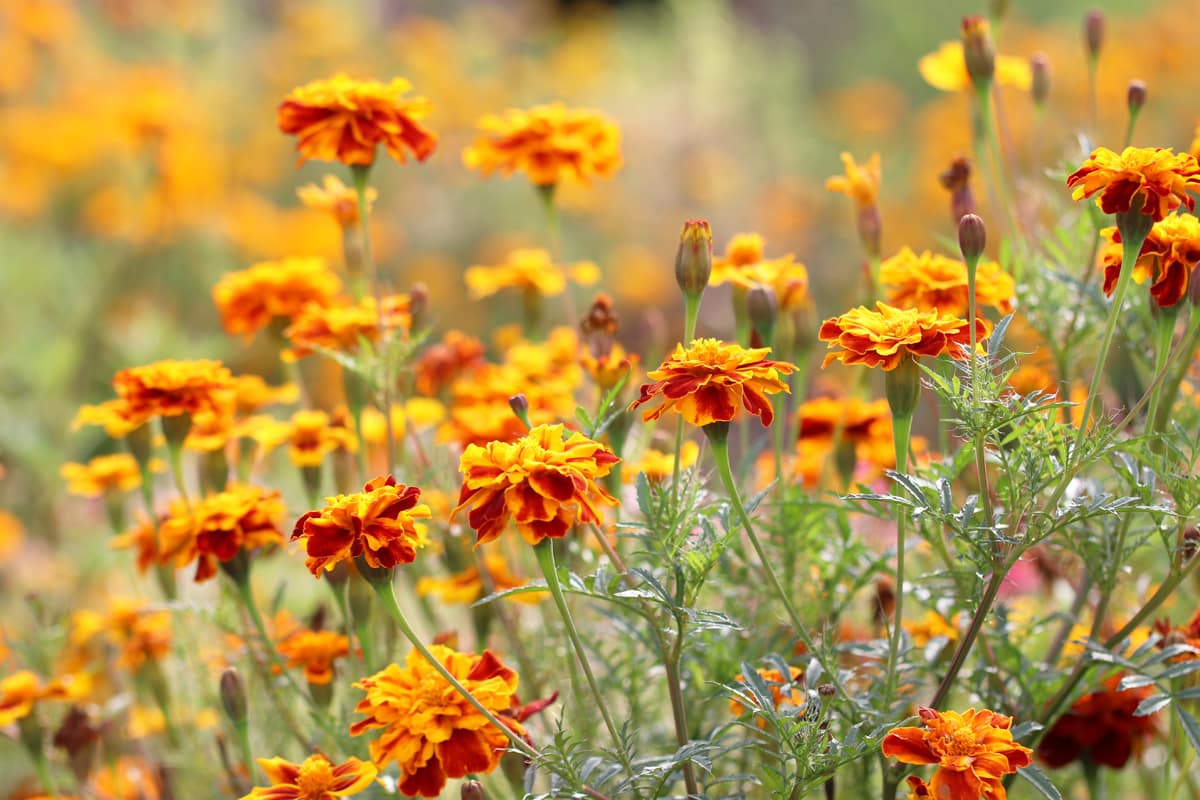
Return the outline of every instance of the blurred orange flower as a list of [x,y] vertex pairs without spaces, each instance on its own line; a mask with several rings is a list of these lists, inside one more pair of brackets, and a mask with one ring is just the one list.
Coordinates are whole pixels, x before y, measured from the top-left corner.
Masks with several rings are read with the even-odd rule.
[[95,425],[103,427],[110,438],[116,439],[123,438],[146,422],[147,418],[134,410],[133,406],[123,398],[116,398],[97,405],[82,405],[71,423],[71,430],[77,430],[86,425]]
[[[1200,259],[1200,220],[1189,214],[1172,214],[1155,223],[1142,247],[1134,268],[1133,279],[1140,284],[1152,277],[1150,293],[1159,307],[1171,307],[1187,296],[1192,273]],[[1105,241],[1101,254],[1101,262],[1104,269],[1104,292],[1110,296],[1115,289],[1122,265],[1122,237],[1116,227],[1108,227],[1100,232]]]
[[[651,484],[660,484],[674,474],[674,453],[649,448],[642,453],[641,458],[622,471],[623,482],[631,483],[638,474],[644,474]],[[699,446],[694,440],[688,440],[683,443],[680,452],[679,466],[681,470],[690,468],[698,461]]]
[[1072,196],[1077,201],[1100,193],[1097,203],[1106,214],[1116,214],[1129,211],[1137,199],[1141,204],[1141,213],[1151,217],[1157,222],[1181,205],[1194,210],[1194,199],[1188,192],[1200,190],[1200,168],[1195,157],[1188,153],[1175,154],[1170,148],[1146,148],[1126,147],[1120,154],[1103,147],[1095,150],[1082,166],[1068,177],[1067,186],[1074,189]]
[[[918,255],[905,246],[898,254],[882,262],[880,269],[880,283],[889,288],[888,303],[898,308],[926,311],[935,310],[945,315],[965,316],[969,308],[967,267],[962,261],[926,251]],[[998,263],[993,261],[982,261],[977,265],[976,280],[976,302],[978,307],[994,307],[1003,314],[1012,312],[1015,293],[1015,283],[1012,277],[1001,269]]]
[[213,288],[212,295],[225,330],[232,335],[244,335],[248,340],[278,317],[293,321],[309,303],[324,307],[331,305],[342,288],[341,281],[320,258],[285,258],[280,260],[257,263],[245,270],[226,273]]
[[332,682],[334,675],[334,662],[338,659],[349,655],[349,640],[347,636],[330,630],[314,630],[302,629],[294,632],[278,643],[277,648],[280,654],[287,660],[286,667],[303,667],[306,681],[310,684],[326,685]]
[[45,700],[62,700],[71,698],[71,693],[67,684],[57,680],[45,682],[36,674],[28,670],[19,670],[0,680],[0,726],[6,726],[31,714],[38,702]]
[[546,538],[563,538],[578,520],[599,525],[601,518],[597,503],[616,504],[617,500],[596,483],[620,460],[602,445],[577,432],[568,433],[563,425],[537,425],[515,443],[493,441],[484,447],[474,444],[468,446],[461,457],[460,470],[464,477],[455,514],[470,506],[469,524],[477,533],[477,546],[499,537],[510,518],[514,518],[519,532],[529,544],[536,545]]
[[94,457],[86,465],[72,462],[64,464],[60,470],[60,474],[68,483],[68,493],[87,497],[96,497],[107,493],[126,492],[138,488],[142,481],[140,468],[133,456],[127,453],[118,453]]
[[300,393],[296,384],[290,383],[279,386],[269,386],[261,376],[252,374],[234,376],[234,401],[236,413],[243,415],[249,415],[268,405],[291,404],[299,400]]
[[828,191],[844,193],[852,199],[859,208],[869,207],[877,204],[881,178],[881,161],[879,153],[873,153],[868,161],[861,166],[857,164],[853,156],[846,151],[840,155],[846,174],[828,178],[825,185]]
[[278,126],[283,133],[296,135],[300,163],[306,160],[339,161],[347,165],[370,166],[374,161],[378,145],[383,144],[390,156],[401,163],[407,163],[406,150],[422,162],[436,149],[437,137],[419,122],[430,114],[431,105],[425,97],[403,97],[412,87],[407,80],[397,78],[388,83],[373,81],[357,81],[340,72],[331,78],[311,82],[294,90],[278,108]]
[[281,355],[285,361],[293,361],[309,355],[317,348],[347,353],[356,351],[362,338],[372,342],[378,339],[381,329],[407,331],[411,325],[410,300],[408,294],[395,294],[382,297],[382,322],[374,298],[368,297],[356,304],[325,307],[310,303],[284,332],[292,346]]
[[[768,685],[776,711],[786,704],[796,708],[803,708],[805,704],[805,695],[803,690],[804,680],[803,671],[796,667],[789,667],[789,677],[785,678],[778,669],[758,669],[757,673]],[[747,712],[747,708],[736,698],[730,700],[730,713],[735,716],[740,716]],[[759,718],[756,723],[761,727],[766,728],[766,719]],[[740,683],[745,683],[744,675],[738,674],[735,679]]]
[[[465,570],[443,578],[430,576],[420,577],[415,588],[419,596],[435,595],[445,604],[470,604],[482,597],[486,588],[477,566],[470,566]],[[483,557],[484,567],[495,592],[501,592],[524,586],[528,583],[528,579],[516,576],[510,572],[505,558],[495,553],[490,553]],[[510,598],[516,602],[537,603],[546,596],[541,591],[514,595]]]
[[510,109],[504,116],[488,114],[479,121],[481,135],[463,152],[463,164],[488,176],[498,170],[507,177],[522,170],[534,186],[555,186],[567,175],[586,185],[592,176],[610,178],[622,165],[619,127],[605,116],[587,109],[569,109],[561,103],[536,106],[527,110]]
[[279,492],[252,485],[234,484],[222,492],[189,502],[181,498],[171,504],[169,514],[159,527],[164,561],[174,559],[179,568],[196,561],[195,582],[202,582],[215,576],[218,563],[228,563],[244,551],[284,541],[277,522],[284,514],[285,508]]
[[588,286],[594,284],[600,278],[599,269],[593,262],[580,262],[565,266],[555,265],[547,251],[539,249],[516,249],[509,254],[505,263],[491,266],[473,265],[464,272],[464,279],[473,299],[481,299],[495,294],[504,289],[515,289],[540,295],[549,296],[560,294],[565,290],[568,276],[579,285]]
[[431,344],[418,358],[414,367],[416,374],[415,386],[418,393],[432,397],[437,395],[459,375],[470,371],[484,363],[484,345],[476,338],[456,330],[451,330],[444,335],[441,341]]
[[[329,454],[339,449],[352,453],[357,452],[358,442],[353,432],[344,426],[333,424],[328,413],[318,410],[300,410],[294,413],[289,423],[286,423],[286,431],[280,430],[289,446],[289,458],[296,467],[316,467],[321,465]],[[264,441],[265,449],[270,449],[276,441]]]
[[[871,367],[881,366],[885,370],[894,370],[905,357],[946,355],[960,361],[966,358],[962,345],[969,346],[970,334],[967,321],[951,314],[940,314],[936,311],[920,311],[913,309],[899,309],[878,301],[874,310],[861,306],[836,317],[824,321],[819,332],[820,340],[828,342],[829,349],[842,348],[825,356],[823,367],[838,360],[847,365],[862,364]],[[975,321],[978,340],[985,339],[991,330],[985,319]]]
[[[357,194],[354,188],[345,185],[335,175],[325,175],[321,186],[314,184],[307,184],[297,189],[297,196],[305,207],[328,213],[342,229],[352,228],[358,225],[359,217]],[[378,195],[374,188],[367,188],[365,195],[368,212]]]
[[268,787],[256,787],[239,800],[331,800],[359,793],[373,784],[378,773],[374,764],[350,757],[343,764],[335,765],[324,755],[319,753],[309,756],[299,765],[278,757],[270,759],[257,759],[258,763],[272,785]]
[[730,422],[739,415],[739,405],[748,413],[759,417],[764,427],[772,424],[774,411],[766,395],[790,391],[779,375],[794,372],[794,365],[765,359],[771,348],[745,349],[736,344],[727,344],[715,339],[695,339],[686,350],[681,343],[658,369],[646,375],[655,382],[642,385],[640,397],[629,406],[631,410],[661,395],[662,404],[643,413],[644,421],[659,419],[669,409],[677,410],[689,424],[701,427],[717,422]]
[[128,415],[135,420],[157,416],[193,415],[206,411],[216,413],[227,407],[232,400],[233,381],[230,371],[217,360],[179,360],[167,359],[143,366],[122,370],[113,377],[113,384],[120,399],[126,402]]
[[373,569],[390,569],[401,563],[410,563],[415,560],[416,550],[424,544],[424,525],[416,520],[431,518],[431,511],[427,505],[419,504],[420,488],[397,483],[391,475],[376,478],[367,483],[361,493],[327,498],[325,509],[309,511],[296,522],[291,539],[302,541],[307,555],[306,566],[315,578],[342,562],[361,557]]

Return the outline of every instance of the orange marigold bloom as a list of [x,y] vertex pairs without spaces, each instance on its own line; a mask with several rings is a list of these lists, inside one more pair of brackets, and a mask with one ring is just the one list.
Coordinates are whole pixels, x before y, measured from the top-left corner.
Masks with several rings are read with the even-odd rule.
[[[381,769],[395,760],[401,773],[400,793],[409,796],[438,797],[448,778],[460,778],[472,773],[491,773],[499,764],[501,754],[507,749],[508,739],[436,671],[419,651],[410,651],[404,667],[393,664],[353,685],[367,693],[354,710],[366,717],[350,726],[350,735],[357,736],[369,730],[382,729],[382,734],[370,742],[371,759]],[[461,653],[435,643],[429,650],[483,706],[498,716],[515,706],[518,674],[502,663],[490,649],[479,655]],[[504,720],[517,735],[525,731],[514,718]]]
[[419,504],[420,488],[397,483],[391,475],[376,478],[367,483],[361,493],[326,498],[326,509],[306,512],[296,523],[291,538],[303,542],[307,556],[306,565],[315,578],[344,561],[362,557],[371,568],[390,569],[401,563],[410,563],[415,560],[416,550],[424,544],[425,526],[416,520],[431,518],[431,511],[427,505]]
[[[880,269],[880,283],[889,288],[888,303],[898,308],[911,308],[923,311],[935,310],[943,314],[965,316],[969,309],[968,278],[966,264],[956,259],[926,251],[918,255],[905,246],[898,254],[882,262]],[[1005,314],[1012,312],[1015,287],[1014,279],[994,261],[980,261],[976,268],[976,302],[978,307],[993,307]]]
[[1002,777],[1030,764],[1032,751],[1014,741],[1011,731],[1012,718],[988,711],[971,709],[962,713],[951,711],[942,713],[924,707],[918,710],[924,727],[903,727],[892,729],[882,742],[882,751],[885,757],[898,759],[901,763],[918,765],[935,764],[940,766],[928,786],[931,797],[958,800],[975,800],[984,796],[990,800],[1005,800],[1006,792]]
[[347,636],[330,630],[311,630],[303,629],[294,632],[278,643],[277,648],[280,654],[287,660],[286,667],[303,667],[306,681],[311,684],[326,685],[332,682],[334,675],[334,664],[335,660],[349,655],[349,640]]
[[461,457],[460,470],[464,477],[458,504],[451,516],[470,506],[469,524],[477,533],[476,546],[498,538],[510,518],[515,519],[519,533],[532,546],[547,538],[563,538],[577,520],[598,525],[602,519],[596,503],[616,504],[617,500],[597,484],[620,459],[600,444],[577,432],[569,432],[559,425],[537,425],[515,443],[493,441],[483,447],[473,444],[468,446]]
[[959,635],[959,614],[952,620],[948,620],[935,610],[928,610],[923,618],[919,620],[907,619],[903,621],[903,627],[910,637],[914,646],[924,648],[933,638],[944,637],[950,642],[958,641]]
[[424,97],[403,97],[412,87],[406,79],[396,78],[390,82],[358,81],[340,73],[331,78],[311,82],[294,90],[278,108],[278,126],[282,132],[296,135],[300,163],[306,160],[338,161],[348,165],[372,165],[378,145],[382,144],[395,161],[406,163],[406,149],[421,162],[430,157],[437,145],[437,136],[419,122],[430,114],[432,104]]
[[[158,661],[169,655],[172,638],[172,617],[169,611],[149,607],[145,602],[126,598],[111,599],[106,613],[86,609],[75,612],[70,619],[70,632],[67,645],[68,652],[76,655],[86,653],[90,645],[98,641],[105,641],[120,649],[119,666],[135,671],[148,661]],[[82,662],[68,658],[67,662],[71,668],[82,668]]]
[[430,345],[418,358],[414,367],[416,378],[415,386],[418,393],[431,397],[436,395],[462,373],[470,372],[484,363],[484,346],[478,339],[456,330],[451,330],[444,335],[441,341]]
[[[661,451],[654,449],[646,449],[638,461],[622,472],[623,482],[632,483],[637,474],[644,474],[651,484],[660,484],[674,474],[674,453]],[[689,439],[683,443],[680,452],[679,466],[681,470],[690,468],[698,461],[699,447],[695,441]]]
[[[848,365],[859,364],[891,370],[895,369],[905,357],[949,355],[953,359],[965,360],[966,356],[963,346],[969,347],[970,339],[969,323],[955,315],[911,309],[899,309],[878,301],[875,311],[862,306],[824,321],[819,332],[820,340],[828,342],[830,349],[841,347],[839,351],[827,354],[822,366],[838,361]],[[990,325],[981,318],[975,321],[978,340],[983,340],[990,334]]]
[[141,486],[141,471],[135,458],[127,452],[108,455],[98,456],[90,460],[86,465],[72,462],[63,465],[59,472],[68,483],[68,493],[86,497],[95,497],[111,492],[128,492]]
[[[927,83],[936,89],[949,92],[963,91],[972,87],[972,81],[967,70],[962,41],[942,42],[937,51],[922,56],[918,63],[918,70]],[[997,55],[995,59],[995,72],[992,81],[998,86],[1005,86],[1027,91],[1032,86],[1032,70],[1027,59],[1006,55]]]
[[599,278],[599,269],[593,262],[580,262],[565,266],[555,265],[547,251],[539,249],[516,249],[509,254],[505,263],[491,266],[475,265],[468,268],[463,276],[473,299],[481,299],[495,294],[505,289],[515,289],[544,296],[560,295],[565,289],[568,277],[581,285],[593,285]]
[[1170,660],[1174,663],[1192,660],[1200,659],[1200,611],[1196,611],[1187,624],[1177,628],[1171,626],[1169,619],[1162,619],[1155,622],[1154,629],[1162,636],[1158,647],[1163,648],[1173,645],[1185,645],[1191,648],[1196,652],[1183,652],[1174,656]]
[[1083,695],[1073,704],[1070,710],[1056,721],[1038,745],[1037,757],[1049,766],[1058,768],[1076,760],[1083,760],[1117,769],[1124,767],[1131,757],[1139,755],[1158,729],[1157,714],[1135,716],[1134,712],[1141,702],[1155,693],[1154,686],[1142,686],[1119,691],[1118,687],[1123,675],[1118,673],[1107,679],[1100,690]]
[[39,676],[29,670],[21,670],[11,674],[0,680],[0,726],[6,726],[31,714],[36,704],[43,700],[59,700],[71,698],[71,694],[68,685],[58,680],[43,682]]
[[738,416],[740,405],[750,414],[758,416],[765,427],[773,422],[773,409],[766,395],[789,391],[787,385],[779,376],[793,372],[795,367],[788,363],[765,359],[771,348],[745,349],[736,344],[727,344],[715,339],[695,339],[686,350],[681,343],[658,369],[646,375],[656,382],[642,385],[640,397],[631,404],[630,410],[661,395],[663,403],[644,412],[643,420],[657,420],[668,408],[678,411],[688,423],[701,427],[717,422],[730,422]]
[[331,305],[342,288],[342,282],[320,257],[284,259],[257,263],[244,270],[225,273],[213,288],[212,295],[224,328],[231,335],[244,335],[248,340],[278,317],[293,321],[309,303],[324,307]]
[[290,383],[279,386],[269,386],[261,376],[252,374],[234,376],[234,401],[235,411],[240,415],[249,415],[268,405],[291,404],[299,401],[299,389],[296,384]]
[[881,182],[881,161],[879,153],[873,153],[868,161],[861,166],[857,164],[853,156],[846,151],[840,155],[846,174],[828,178],[825,185],[828,191],[844,193],[852,199],[859,208],[876,206]]
[[[1184,214],[1172,214],[1155,223],[1142,247],[1134,268],[1133,279],[1141,284],[1151,277],[1150,293],[1159,307],[1171,307],[1187,296],[1192,272],[1200,260],[1200,221],[1195,216]],[[1102,229],[1101,234],[1106,241],[1101,253],[1101,260],[1104,270],[1104,292],[1111,296],[1116,286],[1122,263],[1122,237],[1116,227]]]
[[374,764],[351,757],[344,763],[335,766],[325,755],[318,753],[307,757],[300,765],[290,762],[278,757],[270,759],[257,759],[258,763],[272,785],[268,787],[256,787],[239,800],[331,800],[359,793],[370,786],[375,781],[378,771]]
[[408,331],[411,325],[410,300],[408,294],[393,294],[382,298],[383,309],[382,323],[374,299],[369,297],[356,304],[340,305],[326,307],[310,303],[284,332],[293,348],[283,353],[284,361],[293,361],[311,354],[316,348],[348,353],[357,350],[361,339],[378,340],[381,329]]
[[193,415],[206,411],[216,413],[227,407],[232,398],[233,380],[230,371],[217,360],[162,360],[148,365],[121,370],[113,377],[113,384],[120,399],[126,403],[130,417],[144,419],[155,416]]
[[164,559],[175,558],[177,566],[182,567],[196,561],[195,581],[202,582],[215,576],[218,563],[229,562],[243,551],[280,542],[284,540],[277,524],[285,510],[280,493],[257,486],[234,484],[224,491],[189,503],[181,498],[172,503],[167,518],[161,523],[160,536]]
[[146,520],[142,520],[134,526],[110,539],[110,547],[117,549],[133,549],[136,554],[136,566],[139,573],[145,574],[151,565],[164,563],[168,560],[163,554],[159,545],[156,525]]
[[[426,576],[419,579],[415,587],[419,596],[435,595],[445,604],[470,604],[482,597],[486,588],[477,566],[471,566],[463,571],[443,578]],[[484,558],[484,567],[495,593],[526,586],[528,579],[513,575],[509,570],[506,558],[494,553],[489,553]],[[541,591],[514,595],[511,599],[517,602],[537,603],[546,596]]]
[[134,411],[133,407],[123,398],[115,398],[96,405],[85,405],[80,408],[71,424],[71,431],[77,430],[86,425],[102,426],[109,437],[115,439],[123,438],[146,422],[148,417]]
[[316,467],[323,463],[327,455],[341,448],[352,453],[357,451],[358,443],[354,433],[344,426],[332,424],[328,413],[318,410],[301,410],[294,413],[288,426],[286,441],[289,445],[289,455],[293,464],[299,467]]
[[627,354],[619,343],[614,343],[607,354],[597,357],[589,350],[585,350],[580,357],[580,364],[602,392],[608,392],[620,382],[628,379],[640,362],[640,356],[636,354]]
[[536,106],[527,110],[510,109],[504,116],[490,114],[483,117],[478,124],[481,134],[463,153],[463,164],[488,176],[498,170],[507,177],[521,170],[535,186],[555,186],[567,175],[586,185],[593,176],[609,178],[621,167],[620,132],[616,124],[597,112],[585,109],[569,109],[561,103]]
[[[357,227],[359,220],[359,214],[356,189],[343,184],[335,175],[325,175],[321,186],[311,183],[297,189],[297,196],[305,207],[329,214],[342,229]],[[365,197],[369,213],[377,195],[376,189],[368,187]]]
[[1077,201],[1100,193],[1097,203],[1106,214],[1127,213],[1138,199],[1142,203],[1141,212],[1157,222],[1181,205],[1194,210],[1194,199],[1188,192],[1200,190],[1200,168],[1195,157],[1188,153],[1175,154],[1170,148],[1145,148],[1127,147],[1119,154],[1106,148],[1097,148],[1080,168],[1068,177],[1067,186],[1074,189],[1072,197]]
[[[758,669],[757,673],[768,685],[776,711],[782,706],[789,705],[796,708],[803,708],[805,704],[805,695],[803,690],[804,676],[803,671],[795,667],[789,667],[790,675],[786,679],[778,669]],[[730,713],[735,716],[740,716],[747,712],[747,708],[736,698],[730,700]],[[745,683],[745,677],[739,673],[735,679],[740,683]],[[758,723],[761,728],[766,726],[766,720],[759,718]]]

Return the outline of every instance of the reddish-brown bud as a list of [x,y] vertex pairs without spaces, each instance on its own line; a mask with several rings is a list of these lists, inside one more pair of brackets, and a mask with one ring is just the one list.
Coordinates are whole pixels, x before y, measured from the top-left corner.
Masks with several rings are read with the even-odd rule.
[[1045,104],[1050,88],[1050,69],[1048,55],[1040,52],[1033,55],[1030,60],[1031,74],[1031,93],[1036,106],[1041,107]]
[[755,285],[749,292],[747,298],[747,306],[752,326],[764,346],[774,347],[774,333],[779,310],[778,298],[773,288],[762,285]]
[[1147,87],[1144,81],[1138,80],[1132,80],[1129,84],[1127,92],[1127,103],[1130,114],[1137,114],[1144,105],[1147,99]]
[[995,69],[995,52],[987,21],[984,17],[974,16],[962,19],[962,41],[964,60],[968,74],[975,86],[991,82]]
[[960,219],[958,226],[958,238],[961,252],[965,262],[969,265],[976,262],[982,255],[986,246],[986,230],[983,220],[975,214],[967,214]]
[[976,213],[976,203],[969,182],[971,171],[970,163],[964,156],[958,156],[951,163],[948,168],[939,175],[939,181],[943,187],[951,193],[951,214],[953,222],[957,225],[964,215]]
[[1103,43],[1105,28],[1105,19],[1103,13],[1097,9],[1093,9],[1086,14],[1084,22],[1084,41],[1089,58],[1094,59],[1098,58]]
[[223,708],[230,721],[237,725],[243,725],[247,718],[248,707],[245,686],[241,676],[235,668],[230,667],[224,670],[220,678],[220,697]]

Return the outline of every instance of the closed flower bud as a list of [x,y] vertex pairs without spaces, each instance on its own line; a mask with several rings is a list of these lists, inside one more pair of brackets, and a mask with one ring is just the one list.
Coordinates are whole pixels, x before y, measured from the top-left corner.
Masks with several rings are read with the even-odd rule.
[[1084,21],[1084,41],[1089,58],[1094,59],[1098,58],[1103,42],[1105,26],[1105,19],[1102,12],[1094,9],[1088,12]]
[[247,701],[244,683],[238,671],[231,667],[224,670],[220,678],[220,696],[223,708],[230,721],[237,725],[244,724],[247,718]]
[[779,305],[777,296],[773,288],[761,285],[757,285],[750,289],[747,298],[748,311],[752,326],[764,346],[772,347],[776,322],[778,317]]
[[1041,107],[1045,104],[1050,89],[1050,73],[1049,60],[1045,53],[1040,52],[1033,55],[1030,60],[1031,74],[1031,93],[1036,106]]
[[965,17],[962,22],[962,40],[964,60],[968,74],[975,86],[991,82],[995,69],[995,50],[989,31],[989,25],[984,17]]
[[1147,97],[1147,87],[1144,81],[1138,80],[1132,80],[1129,84],[1127,94],[1127,102],[1130,114],[1137,114],[1145,104]]
[[969,265],[975,263],[983,254],[986,244],[986,230],[983,220],[975,214],[967,214],[960,219],[958,226],[958,238],[961,252],[965,262]]
[[529,403],[525,393],[519,393],[508,397],[508,403],[510,408],[516,417],[522,421],[527,427],[531,427],[528,414],[529,412]]
[[486,795],[480,782],[473,780],[468,780],[461,785],[460,792],[461,800],[486,800]]
[[712,236],[709,224],[706,220],[690,220],[684,223],[675,264],[675,271],[678,285],[684,294],[690,296],[699,296],[707,286],[712,269]]

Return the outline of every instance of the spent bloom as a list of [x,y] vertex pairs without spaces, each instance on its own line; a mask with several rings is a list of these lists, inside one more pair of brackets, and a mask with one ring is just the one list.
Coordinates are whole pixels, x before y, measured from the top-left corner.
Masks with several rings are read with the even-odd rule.
[[828,191],[842,193],[850,197],[859,208],[871,207],[877,204],[881,180],[881,161],[879,153],[873,153],[867,162],[860,166],[849,152],[843,152],[840,156],[844,166],[845,175],[833,176],[827,179],[825,186]]
[[230,371],[217,360],[162,360],[148,365],[121,370],[113,377],[113,384],[119,399],[125,403],[130,417],[143,420],[156,416],[166,417],[196,414],[200,412],[222,413],[232,400],[233,380]]
[[[943,314],[965,315],[969,310],[968,278],[966,265],[960,260],[925,251],[919,255],[905,246],[898,254],[884,261],[880,268],[880,283],[889,288],[888,303],[898,308],[926,311],[935,310]],[[976,302],[979,307],[994,307],[1003,314],[1011,313],[1016,287],[1013,278],[994,261],[982,261],[977,265],[976,280]]]
[[215,576],[218,564],[230,562],[243,551],[282,542],[283,538],[277,523],[285,511],[280,492],[248,484],[234,484],[222,492],[189,502],[181,498],[172,503],[168,515],[159,528],[163,560],[175,559],[178,568],[196,562],[195,581],[201,582]]
[[917,765],[935,765],[939,767],[928,786],[930,796],[936,798],[987,798],[991,800],[1004,800],[1007,794],[1002,781],[1004,776],[1030,764],[1032,751],[1014,741],[1011,731],[1012,718],[988,711],[971,709],[961,714],[953,711],[939,712],[929,708],[922,708],[918,711],[924,727],[901,727],[892,729],[883,740],[882,751],[885,757],[895,758],[902,763]]
[[378,145],[382,144],[392,158],[402,163],[407,161],[406,151],[422,162],[436,149],[437,137],[420,123],[431,111],[431,103],[425,97],[404,97],[412,86],[406,79],[396,78],[387,83],[376,81],[357,81],[344,74],[338,74],[329,79],[313,81],[292,91],[278,109],[277,120],[281,132],[296,135],[300,163],[307,160],[338,161],[347,165],[370,166],[374,161]]
[[1042,739],[1037,750],[1038,759],[1052,767],[1061,767],[1073,761],[1086,759],[1092,763],[1118,769],[1124,767],[1132,756],[1139,756],[1158,729],[1157,714],[1138,716],[1134,714],[1140,703],[1156,693],[1152,686],[1133,687],[1122,691],[1118,687],[1123,675],[1118,673],[1107,679],[1101,688],[1081,696],[1063,716],[1059,718]]
[[378,771],[374,764],[351,757],[344,763],[335,766],[325,755],[318,753],[307,757],[300,765],[278,758],[256,760],[271,783],[271,787],[255,787],[240,800],[331,800],[359,793],[370,786],[375,780]]
[[322,258],[287,258],[257,263],[244,270],[226,273],[213,288],[212,295],[226,332],[251,338],[277,318],[293,321],[309,303],[324,307],[332,304],[342,288],[341,280],[329,268]]
[[[846,365],[863,364],[870,367],[880,366],[887,371],[895,369],[905,357],[946,355],[959,360],[967,358],[963,346],[969,347],[970,331],[968,322],[952,314],[942,314],[935,310],[899,309],[878,301],[874,310],[861,306],[823,322],[819,332],[819,339],[827,342],[830,349],[841,348],[825,355],[824,366],[839,360]],[[989,332],[988,323],[978,318],[975,322],[978,340],[985,339]]]
[[787,385],[779,375],[794,372],[794,365],[767,359],[770,348],[745,349],[736,344],[727,344],[715,339],[695,339],[686,350],[681,343],[658,369],[647,373],[647,377],[655,382],[642,385],[640,397],[631,404],[631,409],[661,396],[661,404],[644,412],[643,420],[657,420],[668,410],[674,409],[690,424],[701,427],[718,422],[730,422],[740,415],[740,409],[759,418],[765,427],[773,422],[773,410],[767,395],[788,391]]
[[463,275],[472,298],[479,299],[488,297],[506,289],[514,289],[538,295],[549,296],[561,294],[565,290],[568,277],[581,285],[593,285],[599,278],[599,268],[592,262],[581,262],[562,266],[554,264],[549,253],[542,249],[526,248],[512,251],[504,263],[496,265],[475,265],[468,268]]
[[537,425],[516,442],[493,441],[484,446],[469,444],[461,457],[460,470],[464,477],[455,514],[469,507],[468,523],[477,533],[477,546],[499,537],[510,518],[514,519],[521,535],[532,546],[547,538],[563,538],[577,521],[595,524],[602,522],[598,503],[614,505],[618,502],[597,483],[620,460],[611,451],[580,433],[570,432],[559,425]]
[[[325,175],[321,185],[307,184],[297,189],[297,196],[305,207],[326,213],[335,220],[341,228],[348,229],[357,226],[359,221],[359,213],[356,190],[346,185],[334,175]],[[367,188],[365,195],[368,212],[377,196],[375,188]]]
[[67,463],[61,467],[60,474],[68,483],[68,493],[87,497],[96,497],[104,494],[130,491],[141,486],[141,471],[135,458],[127,452],[94,457],[87,464]]
[[[508,739],[435,670],[420,652],[411,650],[403,667],[393,664],[353,685],[366,693],[354,710],[365,717],[349,727],[353,737],[378,728],[382,732],[369,743],[372,760],[381,770],[394,760],[401,772],[400,793],[409,796],[438,797],[448,778],[461,778],[471,773],[491,773],[499,764],[501,754],[507,749]],[[516,704],[517,673],[505,665],[488,649],[481,655],[461,653],[441,645],[432,645],[429,650],[484,708],[500,716]],[[516,735],[524,734],[519,722],[511,718],[505,721]]]
[[1126,147],[1120,154],[1103,147],[1095,150],[1079,169],[1067,178],[1067,187],[1073,189],[1073,199],[1081,200],[1099,193],[1097,204],[1106,214],[1119,214],[1141,205],[1141,213],[1158,222],[1181,205],[1194,209],[1194,199],[1188,192],[1200,190],[1200,168],[1195,157],[1188,153],[1174,153],[1170,148],[1148,148]]
[[390,569],[401,563],[410,563],[415,560],[416,550],[424,544],[425,525],[417,521],[433,516],[428,506],[420,503],[420,488],[397,483],[391,475],[376,478],[365,484],[363,492],[326,498],[326,508],[307,512],[296,522],[291,539],[302,541],[307,555],[306,566],[315,578],[342,562],[361,557],[373,569]]
[[610,178],[621,167],[620,132],[616,124],[598,112],[585,109],[570,109],[560,103],[532,107],[527,110],[511,109],[502,116],[493,114],[486,115],[479,121],[480,136],[463,152],[463,162],[467,167],[488,175],[498,171],[507,177],[519,171],[524,172],[533,185],[553,187],[569,176],[586,185],[594,177]]
[[[1200,220],[1189,214],[1173,214],[1154,224],[1142,247],[1134,268],[1133,279],[1140,284],[1151,278],[1150,293],[1156,304],[1162,307],[1172,307],[1187,296],[1193,270],[1200,261]],[[1110,296],[1115,289],[1122,265],[1122,237],[1117,227],[1108,227],[1100,232],[1104,242],[1101,252],[1101,263],[1104,270],[1104,292]]]

